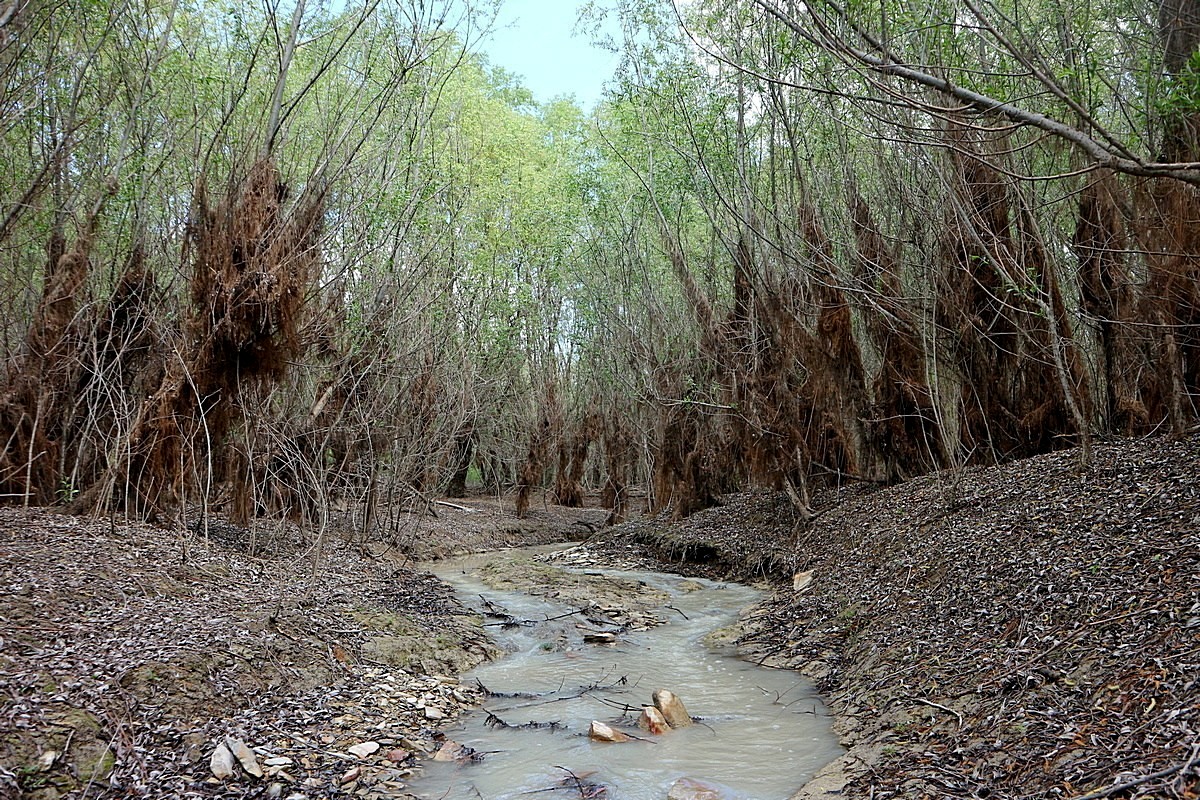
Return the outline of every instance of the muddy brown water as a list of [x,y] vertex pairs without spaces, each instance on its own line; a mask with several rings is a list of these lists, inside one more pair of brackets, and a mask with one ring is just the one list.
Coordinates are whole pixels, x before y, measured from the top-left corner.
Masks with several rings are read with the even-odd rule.
[[[463,675],[463,682],[480,682],[497,695],[446,731],[449,738],[481,753],[481,760],[462,763],[433,763],[409,789],[428,800],[599,797],[609,800],[665,800],[674,781],[686,777],[718,785],[727,800],[777,800],[790,797],[816,770],[841,754],[824,708],[810,683],[794,672],[766,669],[736,658],[730,647],[711,647],[703,641],[710,632],[736,622],[739,612],[762,597],[759,591],[742,585],[683,578],[662,573],[605,572],[630,577],[670,593],[669,607],[657,610],[668,622],[649,630],[622,633],[615,644],[585,644],[581,625],[594,631],[573,608],[518,592],[496,591],[480,581],[474,570],[496,556],[484,554],[438,563],[433,571],[454,586],[461,600],[478,610],[484,598],[526,624],[488,627],[509,655]],[[635,728],[636,712],[622,713],[623,707],[640,708],[657,688],[668,688],[683,699],[698,724],[654,737]],[[605,721],[646,739],[616,744],[590,741],[586,734],[591,720]],[[496,719],[513,726],[535,723],[546,727],[502,727]]]

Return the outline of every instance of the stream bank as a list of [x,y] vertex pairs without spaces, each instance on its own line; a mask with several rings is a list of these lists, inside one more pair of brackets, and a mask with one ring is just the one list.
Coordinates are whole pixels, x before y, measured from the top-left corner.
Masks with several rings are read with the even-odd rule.
[[892,488],[854,485],[816,497],[813,521],[796,526],[783,498],[773,494],[739,495],[677,524],[636,521],[588,541],[594,558],[671,559],[683,573],[767,578],[778,591],[749,618],[738,640],[746,657],[808,674],[823,689],[847,753],[796,798],[970,797],[1004,798],[1197,797],[1200,789],[1200,438],[1097,443],[1091,468],[1081,471],[1075,450],[1002,465],[922,477]]
[[[478,701],[478,692],[452,676],[497,654],[478,616],[458,604],[448,586],[413,567],[417,560],[467,550],[572,539],[605,517],[603,509],[536,508],[522,521],[493,499],[480,498],[471,513],[446,508],[435,517],[411,514],[396,541],[362,543],[354,536],[329,536],[318,555],[311,537],[291,524],[257,536],[214,519],[209,526],[172,529],[145,524],[83,519],[44,509],[0,508],[0,799],[50,800],[63,798],[332,797],[395,798],[422,757],[438,748],[439,728]],[[227,781],[214,777],[212,755],[226,741],[253,749],[261,777],[236,766]]]
[[[574,556],[580,563],[669,569],[705,576],[767,581],[777,592],[730,634],[753,659],[806,672],[822,688],[848,754],[801,797],[1196,798],[1200,713],[1200,442],[1195,438],[1096,444],[1093,468],[1081,472],[1071,450],[1002,466],[923,477],[894,488],[851,486],[814,497],[815,520],[797,528],[785,498],[767,493],[739,495],[679,523],[643,520],[597,533]],[[177,530],[82,520],[42,510],[0,509],[0,798],[396,797],[421,752],[436,750],[439,728],[479,699],[446,672],[489,656],[481,621],[451,600],[448,587],[411,569],[415,559],[509,545],[578,539],[604,518],[604,510],[535,506],[529,521],[519,521],[499,508],[413,520],[412,535],[390,545],[335,539],[328,542],[315,575],[305,537],[288,531],[268,554],[247,552],[236,532]],[[213,780],[208,757],[227,736],[257,749],[266,776]],[[407,667],[379,663],[366,643],[389,636]],[[813,572],[801,591],[792,589],[793,574]]]

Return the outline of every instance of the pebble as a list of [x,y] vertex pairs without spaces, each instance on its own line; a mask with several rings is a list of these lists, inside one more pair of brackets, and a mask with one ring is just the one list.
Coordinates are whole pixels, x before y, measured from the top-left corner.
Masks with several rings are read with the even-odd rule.
[[377,741],[366,741],[350,747],[346,749],[351,754],[360,758],[365,758],[373,754],[379,750],[381,746]]

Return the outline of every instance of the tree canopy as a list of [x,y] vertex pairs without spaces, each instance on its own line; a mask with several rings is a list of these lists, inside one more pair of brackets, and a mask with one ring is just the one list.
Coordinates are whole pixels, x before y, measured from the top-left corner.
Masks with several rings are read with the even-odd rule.
[[789,493],[801,522],[812,514],[812,491],[829,483],[889,481],[1078,445],[1085,465],[1092,437],[1194,427],[1200,386],[1200,54],[1200,9],[1194,2],[910,0],[621,0],[589,9],[620,21],[622,64],[593,110],[564,97],[543,102],[477,48],[492,4],[376,0],[333,6],[301,0],[250,5],[209,0],[49,3],[0,2],[0,273],[6,305],[0,423],[0,492],[6,501],[151,516],[223,510],[242,523],[295,514],[322,531],[347,507],[364,533],[397,536],[396,508],[428,508],[433,495],[474,487],[515,494],[523,511],[542,490],[569,505],[596,488],[619,522],[635,494],[653,511],[689,514],[735,489],[760,485]]

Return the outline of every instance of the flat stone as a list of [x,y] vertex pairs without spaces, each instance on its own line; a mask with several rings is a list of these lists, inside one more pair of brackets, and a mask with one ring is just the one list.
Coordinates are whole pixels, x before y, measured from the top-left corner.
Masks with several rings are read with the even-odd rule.
[[811,583],[813,579],[814,570],[808,570],[802,572],[796,573],[793,578],[793,591],[800,592],[806,589]]
[[408,759],[413,754],[410,750],[399,748],[395,748],[390,750],[385,754],[385,758],[389,761],[395,763],[400,763]]
[[441,709],[433,706],[426,706],[424,709],[424,716],[430,720],[440,720],[445,719],[446,715]]
[[677,780],[671,785],[667,796],[668,800],[724,800],[727,795],[720,787],[700,780],[685,777]]
[[377,752],[380,748],[380,743],[373,741],[367,741],[348,747],[346,751],[359,758],[365,758]]
[[220,780],[225,780],[233,776],[237,770],[237,761],[231,750],[223,743],[219,743],[210,758],[210,769],[214,777]]
[[473,751],[461,744],[448,739],[441,747],[433,757],[433,761],[446,762],[460,762],[468,760],[471,756]]
[[595,741],[614,743],[631,741],[632,737],[624,733],[619,731],[604,723],[594,720],[590,723],[588,736]]
[[249,774],[258,778],[264,777],[263,771],[259,765],[256,756],[243,740],[226,736],[225,743],[230,752],[235,756],[242,767]]

